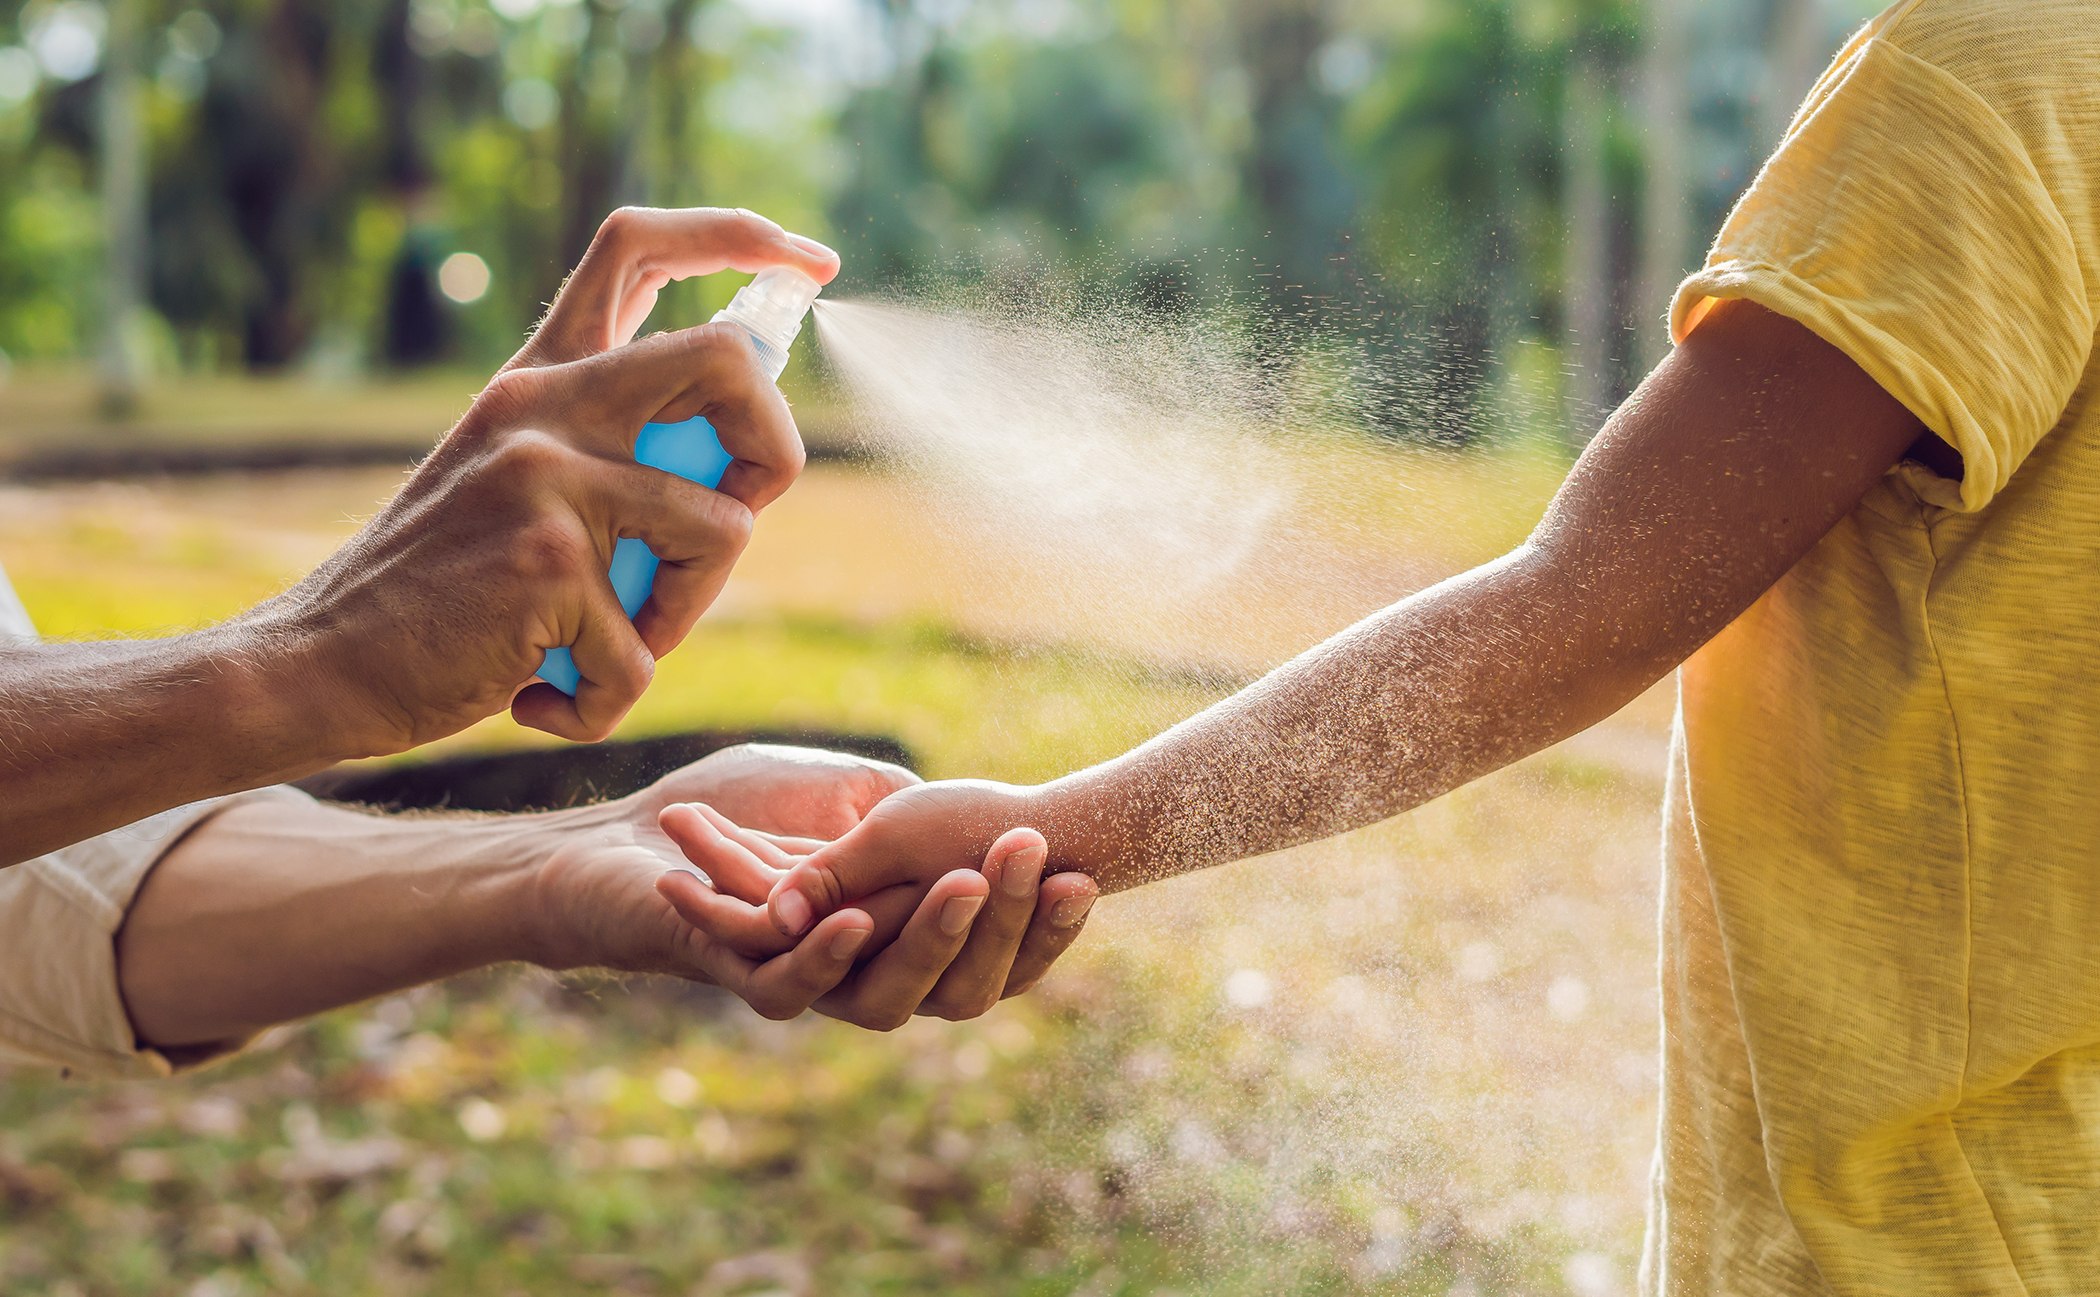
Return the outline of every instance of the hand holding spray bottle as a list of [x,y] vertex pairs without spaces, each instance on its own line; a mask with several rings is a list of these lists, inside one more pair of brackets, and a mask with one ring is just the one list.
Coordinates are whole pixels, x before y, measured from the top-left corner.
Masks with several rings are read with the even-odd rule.
[[[757,360],[770,379],[777,380],[786,365],[790,348],[801,329],[801,322],[822,288],[805,273],[784,265],[760,271],[712,320],[737,324],[749,332]],[[635,451],[638,462],[674,474],[714,490],[734,459],[722,448],[717,433],[707,419],[697,416],[674,424],[646,423],[639,432]],[[642,540],[629,538],[618,540],[608,575],[622,607],[631,620],[649,597],[659,560]],[[581,677],[566,646],[549,649],[536,675],[573,697]]]

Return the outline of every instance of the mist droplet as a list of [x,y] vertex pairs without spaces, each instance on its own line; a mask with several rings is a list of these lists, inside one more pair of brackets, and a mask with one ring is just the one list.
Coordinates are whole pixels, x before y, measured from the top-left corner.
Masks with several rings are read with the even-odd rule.
[[1570,975],[1562,975],[1552,983],[1547,993],[1547,1006],[1552,1015],[1561,1021],[1572,1022],[1581,1017],[1586,1011],[1590,997],[1589,987],[1582,980]]
[[1472,983],[1485,982],[1497,976],[1501,970],[1501,951],[1493,942],[1478,941],[1469,944],[1460,951],[1457,962],[1457,971],[1463,980]]
[[1268,1003],[1272,996],[1273,990],[1271,979],[1261,970],[1248,968],[1235,971],[1224,980],[1224,992],[1227,1003],[1236,1008],[1247,1009],[1260,1007]]

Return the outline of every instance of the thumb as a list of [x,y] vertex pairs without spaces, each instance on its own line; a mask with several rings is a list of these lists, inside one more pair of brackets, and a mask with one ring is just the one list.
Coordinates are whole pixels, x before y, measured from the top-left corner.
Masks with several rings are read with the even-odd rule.
[[775,927],[786,936],[797,937],[852,898],[868,896],[894,884],[916,881],[919,871],[913,853],[889,849],[865,821],[853,831],[802,860],[776,882],[768,898],[768,909]]
[[768,912],[775,927],[788,937],[798,937],[810,928],[817,919],[837,908],[846,894],[836,872],[820,851],[794,867],[774,885],[768,899]]

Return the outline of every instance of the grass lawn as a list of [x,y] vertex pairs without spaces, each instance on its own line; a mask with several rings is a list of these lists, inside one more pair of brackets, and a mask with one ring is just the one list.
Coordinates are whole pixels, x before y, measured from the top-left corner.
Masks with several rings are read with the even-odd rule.
[[[82,1085],[18,1070],[0,1088],[0,1291],[31,1293],[1251,1293],[1600,1294],[1630,1291],[1653,1114],[1655,777],[1623,744],[1558,749],[1385,826],[1107,900],[1084,942],[1040,991],[969,1025],[923,1021],[884,1037],[810,1020],[770,1025],[708,988],[497,970],[298,1025],[231,1065],[167,1084]],[[1306,469],[1328,507],[1304,510],[1275,544],[1287,560],[1202,593],[1107,590],[1096,609],[1050,606],[1028,550],[925,525],[906,484],[867,470],[820,465],[770,514],[722,607],[662,669],[627,732],[781,724],[892,734],[912,747],[927,774],[1037,779],[1111,753],[1202,706],[1239,678],[1375,605],[1519,540],[1552,483],[1552,466],[1512,457],[1400,459],[1343,447]],[[350,471],[0,490],[0,558],[48,633],[145,633],[222,617],[297,577],[378,505],[399,474]],[[456,749],[540,741],[493,721],[451,741]],[[1630,743],[1653,743],[1653,699],[1616,731]]]

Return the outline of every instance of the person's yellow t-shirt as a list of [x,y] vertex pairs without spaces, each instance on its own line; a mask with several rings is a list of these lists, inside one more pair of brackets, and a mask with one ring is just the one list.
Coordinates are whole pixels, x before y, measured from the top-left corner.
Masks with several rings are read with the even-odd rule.
[[1684,665],[1667,803],[1663,908],[1664,1096],[1643,1287],[1672,1294],[2100,1294],[2100,406],[2094,306],[2100,298],[2100,5],[2090,0],[1909,0],[1875,19],[1840,54],[1672,307],[1680,339],[1713,298],[1749,298],[1801,322],[1844,351],[1963,456],[1959,483],[1906,461],[1754,607]]

